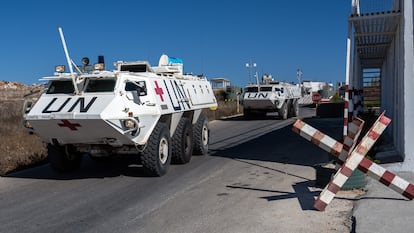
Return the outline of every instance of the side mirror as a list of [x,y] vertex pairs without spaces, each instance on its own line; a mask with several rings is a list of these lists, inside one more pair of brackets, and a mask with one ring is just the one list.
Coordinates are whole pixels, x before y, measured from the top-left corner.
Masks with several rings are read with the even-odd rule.
[[33,102],[25,100],[23,106],[22,112],[23,116],[27,116],[25,115],[28,114],[33,106]]
[[137,89],[136,87],[136,89],[138,96],[143,96],[147,95],[147,89],[144,81],[138,81],[140,82],[136,82]]
[[146,87],[143,87],[137,86],[137,90],[135,91],[137,91],[137,95],[139,96],[143,96],[147,95],[147,91]]
[[136,92],[137,96],[143,96],[147,95],[147,90],[146,86],[145,81],[129,81],[127,80],[126,82],[125,91],[130,92]]

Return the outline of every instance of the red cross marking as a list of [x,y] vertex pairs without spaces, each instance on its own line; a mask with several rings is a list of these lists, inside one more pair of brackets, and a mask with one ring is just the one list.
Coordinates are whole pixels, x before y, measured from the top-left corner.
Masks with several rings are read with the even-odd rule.
[[76,126],[77,127],[81,127],[82,126],[78,123],[71,123],[67,120],[62,120],[61,119],[62,123],[58,123],[59,126],[62,127],[67,127],[71,130],[77,130]]
[[154,81],[156,86],[155,90],[156,94],[160,96],[161,101],[164,102],[163,93],[164,95],[163,89],[159,87],[158,82],[156,81]]

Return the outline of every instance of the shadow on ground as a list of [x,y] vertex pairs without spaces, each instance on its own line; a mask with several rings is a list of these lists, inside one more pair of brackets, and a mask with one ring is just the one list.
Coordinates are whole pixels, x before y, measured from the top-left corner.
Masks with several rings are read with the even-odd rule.
[[[311,166],[329,161],[329,157],[328,153],[319,148],[292,131],[292,124],[271,132],[230,148],[222,150],[219,149],[211,151],[211,156],[216,156],[234,159],[240,159],[254,161],[254,160],[292,164],[307,166]],[[304,121],[323,132],[338,140],[341,136],[343,122],[337,118],[327,119],[309,118],[304,120]]]
[[132,156],[116,156],[104,161],[94,161],[87,156],[83,156],[83,160],[80,169],[72,172],[60,173],[51,168],[49,163],[46,163],[40,166],[11,173],[3,177],[25,178],[40,179],[70,180],[75,179],[102,178],[123,176],[136,177],[152,177],[144,169],[137,158]]
[[[328,162],[330,158],[329,154],[292,131],[292,124],[289,125],[277,130],[268,133],[248,141],[226,149],[211,151],[211,155],[221,157],[232,159],[251,165],[260,167],[298,178],[305,181],[292,184],[293,192],[257,189],[252,187],[229,185],[226,188],[275,193],[275,195],[259,197],[269,201],[273,201],[296,198],[301,206],[302,210],[314,210],[313,204],[316,197],[320,194],[320,190],[315,191],[311,191],[315,185],[315,181],[301,175],[278,170],[274,168],[266,167],[260,163],[254,161],[274,162],[284,164],[290,164],[313,167],[318,164]],[[342,137],[342,132],[343,120],[336,118],[328,119],[308,118],[303,120],[323,132],[338,140]],[[237,121],[242,119],[232,119]]]

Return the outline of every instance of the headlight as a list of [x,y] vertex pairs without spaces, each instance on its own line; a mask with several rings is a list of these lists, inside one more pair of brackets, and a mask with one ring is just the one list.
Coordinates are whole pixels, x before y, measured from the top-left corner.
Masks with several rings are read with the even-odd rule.
[[30,128],[31,130],[32,126],[29,121],[25,120],[24,123],[24,127],[26,128]]
[[135,122],[133,120],[127,119],[126,121],[125,119],[123,123],[126,128],[131,129],[135,128],[136,126]]
[[103,63],[98,63],[94,64],[94,70],[98,70],[101,71],[105,69],[105,64]]
[[65,71],[65,66],[63,65],[57,65],[59,66],[55,66],[55,72],[60,73],[66,72]]

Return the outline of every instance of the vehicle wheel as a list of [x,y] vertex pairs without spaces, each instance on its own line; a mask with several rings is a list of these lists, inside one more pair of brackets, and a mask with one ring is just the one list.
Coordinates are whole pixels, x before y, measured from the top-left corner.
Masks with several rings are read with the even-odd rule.
[[185,117],[182,117],[178,125],[172,138],[172,159],[174,163],[183,164],[188,163],[191,159],[191,158],[193,151],[193,130],[192,125],[189,119]]
[[267,112],[265,111],[261,111],[257,113],[257,116],[260,118],[265,118],[267,116]]
[[288,117],[288,104],[289,103],[285,102],[282,107],[278,112],[281,119],[282,118],[284,120],[286,120]]
[[193,131],[194,138],[193,149],[193,154],[198,155],[205,155],[208,153],[209,135],[208,118],[203,114],[202,113],[194,126]]
[[293,110],[292,111],[292,116],[295,117],[299,116],[299,105],[298,100],[295,100],[292,105]]
[[158,123],[153,131],[141,156],[141,160],[144,168],[152,175],[156,176],[160,176],[165,175],[169,167],[171,160],[171,142],[169,130],[165,123]]
[[82,155],[80,152],[76,151],[74,147],[70,145],[64,146],[66,147],[61,146],[57,146],[50,144],[49,143],[47,147],[48,151],[48,156],[50,164],[52,168],[59,172],[68,172],[76,170],[80,167],[82,159]]
[[252,112],[250,110],[246,109],[245,110],[244,108],[243,113],[244,118],[248,119],[252,119]]

